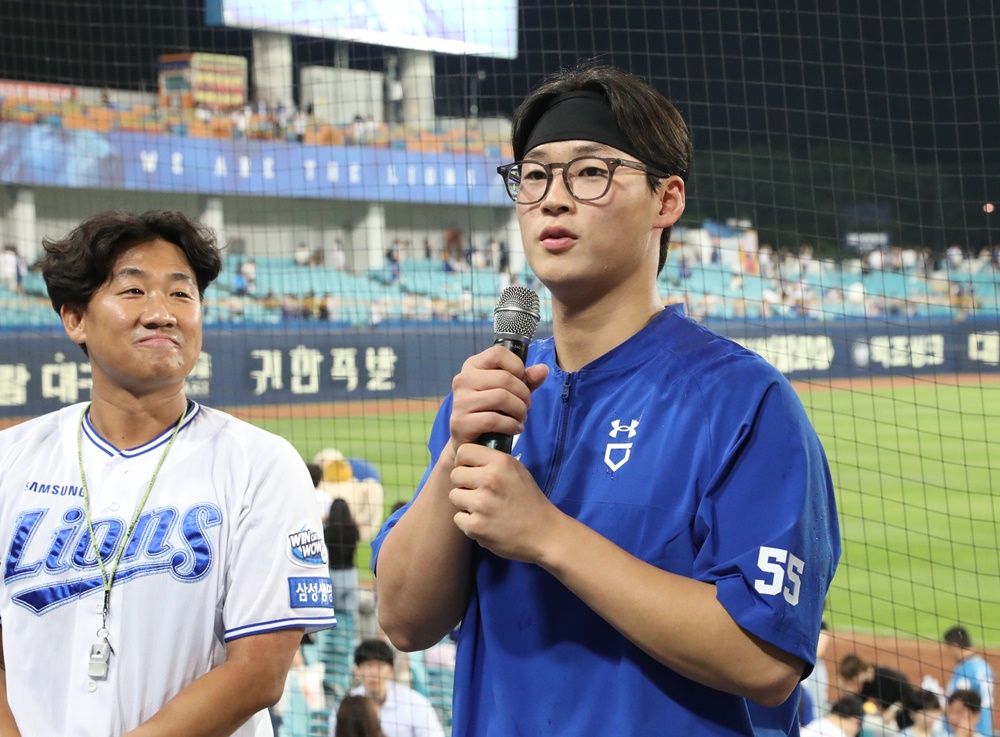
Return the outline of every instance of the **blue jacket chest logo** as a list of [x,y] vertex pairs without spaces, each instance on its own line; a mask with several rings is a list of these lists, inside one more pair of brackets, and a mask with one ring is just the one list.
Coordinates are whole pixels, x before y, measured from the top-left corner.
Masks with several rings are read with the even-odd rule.
[[[631,454],[632,442],[623,443],[619,442],[612,442],[606,444],[604,462],[612,472],[616,472],[629,461]],[[611,430],[608,436],[617,439],[623,432],[629,441],[637,435],[637,430],[640,421],[635,418],[624,426],[621,419],[616,419],[611,422]]]

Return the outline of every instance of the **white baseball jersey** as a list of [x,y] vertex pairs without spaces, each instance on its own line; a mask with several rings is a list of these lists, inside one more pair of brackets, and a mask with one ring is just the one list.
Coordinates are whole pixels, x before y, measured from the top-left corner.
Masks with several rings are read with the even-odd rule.
[[[108,573],[119,550],[124,548],[111,593],[107,635],[113,650],[106,680],[88,676],[89,655],[102,623],[103,585],[86,519],[78,456],[78,427],[83,405],[74,405],[0,432],[0,544],[4,562],[0,617],[7,670],[7,697],[23,737],[76,736],[118,737],[151,717],[175,694],[226,659],[226,642],[245,636],[290,628],[321,629],[336,625],[322,531],[307,466],[289,442],[221,412],[192,403],[129,540],[123,539],[174,428],[142,446],[119,452],[85,420],[82,445],[93,527]],[[257,714],[235,734],[259,737],[273,734],[266,710]]]

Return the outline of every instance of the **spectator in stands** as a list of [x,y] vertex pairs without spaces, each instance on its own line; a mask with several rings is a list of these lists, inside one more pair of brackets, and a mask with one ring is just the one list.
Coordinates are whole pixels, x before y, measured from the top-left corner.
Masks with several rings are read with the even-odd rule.
[[[245,316],[246,310],[246,304],[247,300],[245,295],[245,291],[242,293],[237,293],[235,289],[239,285],[235,285],[234,292],[228,302],[230,320],[239,321]],[[237,274],[237,280],[240,278]]]
[[304,318],[303,305],[302,299],[296,295],[290,294],[286,294],[281,299],[281,314],[283,320],[300,320]]
[[865,700],[866,715],[863,725],[867,737],[887,737],[898,734],[898,716],[905,700],[909,698],[913,688],[904,674],[895,670],[875,665],[871,677],[862,685],[861,696]]
[[365,143],[365,121],[363,116],[358,112],[354,117],[352,123],[352,131],[351,140],[355,145],[359,145]]
[[203,123],[207,124],[211,122],[212,118],[212,112],[207,108],[203,102],[199,101],[195,104],[194,112],[196,119]]
[[346,260],[346,254],[342,240],[337,236],[334,240],[332,248],[332,265],[335,270],[340,271],[344,271],[347,265]]
[[17,286],[16,291],[20,294],[24,294],[26,290],[24,282],[28,272],[28,264],[15,245],[14,250],[16,258],[16,272]]
[[976,691],[968,689],[960,689],[951,693],[948,697],[946,711],[946,720],[950,734],[956,737],[974,737],[983,733],[978,729],[978,725],[982,711],[982,704],[980,696]]
[[302,317],[307,320],[317,318],[319,315],[319,307],[320,303],[316,296],[314,291],[311,290],[306,293],[302,299]]
[[318,319],[324,321],[336,321],[339,317],[339,298],[334,293],[328,292],[319,303]]
[[248,294],[253,294],[256,292],[257,268],[255,260],[251,258],[243,262],[240,268],[240,272],[243,276],[246,284],[246,289]]
[[952,243],[946,250],[946,257],[947,265],[950,270],[960,270],[964,268],[966,264],[966,257],[965,250],[958,244]]
[[758,263],[760,274],[764,278],[769,279],[773,277],[775,272],[773,258],[773,251],[771,245],[766,243],[760,245],[758,252]]
[[348,695],[341,702],[336,713],[336,725],[333,737],[387,737],[380,726],[378,707],[374,700],[366,696],[360,695]]
[[799,273],[804,275],[811,272],[815,265],[814,256],[814,250],[812,244],[801,244],[798,251]]
[[359,609],[360,578],[355,563],[356,548],[360,538],[360,534],[347,501],[341,498],[335,498],[330,504],[324,524],[324,537],[328,552],[328,563],[334,590],[334,608],[338,616],[349,615],[357,622]]
[[464,239],[464,234],[462,230],[457,228],[449,228],[444,231],[444,244],[443,248],[442,259],[447,259],[456,262],[460,261],[462,256],[462,246]]
[[510,270],[510,261],[509,246],[504,238],[497,243],[497,257],[496,261],[497,265],[497,270],[502,273]]
[[950,285],[951,303],[952,307],[957,311],[962,313],[975,312],[977,304],[974,284],[969,281],[962,282],[956,281],[952,281]]
[[18,275],[19,271],[18,251],[15,246],[9,244],[4,246],[3,250],[0,254],[0,282],[4,289],[12,293],[20,292]]
[[900,716],[899,725],[903,730],[903,734],[907,737],[936,737],[935,726],[941,720],[941,703],[938,696],[931,691],[922,688],[913,691],[904,699],[903,706]]
[[401,267],[399,253],[395,245],[386,250],[386,261],[389,266],[389,283],[396,283],[400,280]]
[[958,691],[970,690],[979,695],[979,718],[977,729],[979,734],[989,736],[993,734],[993,716],[992,709],[994,697],[995,677],[992,669],[983,657],[973,649],[972,639],[964,626],[956,625],[945,632],[943,638],[947,651],[955,666],[954,670],[944,692],[949,696]]
[[243,265],[241,261],[237,266],[233,279],[233,284],[232,291],[235,296],[242,296],[248,293],[248,284],[243,269]]
[[284,140],[286,136],[288,117],[287,109],[282,101],[278,101],[271,116],[271,120],[273,129],[273,137],[278,140]]
[[305,242],[300,242],[296,248],[294,254],[294,260],[297,266],[306,266],[310,264],[310,250]]
[[681,249],[680,255],[678,259],[678,281],[682,282],[689,278],[692,274],[693,266],[697,261],[694,249],[685,247]]
[[295,112],[292,118],[292,134],[295,141],[301,143],[305,140],[308,124],[306,114],[301,110]]
[[242,107],[232,111],[233,129],[233,136],[235,140],[242,140],[247,138],[249,129],[250,113],[247,109]]
[[837,700],[832,706],[830,712],[827,716],[813,720],[801,729],[799,737],[858,737],[861,731],[864,711],[861,699],[853,695],[846,695]]
[[874,667],[855,654],[848,654],[842,658],[838,665],[838,680],[840,688],[844,693],[853,694],[860,696],[863,686],[874,675]]
[[[818,438],[788,381],[762,358],[696,324],[661,302],[657,280],[665,262],[670,230],[683,213],[692,146],[685,123],[674,106],[644,82],[611,67],[583,66],[552,78],[517,107],[511,129],[515,162],[498,169],[515,204],[527,261],[551,296],[554,338],[533,342],[526,367],[513,353],[495,345],[466,361],[430,432],[431,464],[413,501],[390,518],[374,542],[381,626],[402,650],[422,649],[439,641],[460,621],[454,701],[456,734],[654,734],[680,726],[693,734],[788,734],[797,731],[798,682],[813,668],[824,599],[839,556],[839,533],[829,471]],[[512,456],[476,442],[488,431],[519,436]]]
[[[363,695],[373,699],[379,710],[379,722],[386,737],[444,737],[444,732],[437,714],[430,702],[425,696],[410,688],[397,683],[394,679],[394,653],[389,643],[379,639],[366,639],[359,644],[354,653],[355,670],[354,675],[360,685],[350,691],[350,695]],[[335,737],[338,733],[338,717],[332,713],[329,726],[329,737]]]

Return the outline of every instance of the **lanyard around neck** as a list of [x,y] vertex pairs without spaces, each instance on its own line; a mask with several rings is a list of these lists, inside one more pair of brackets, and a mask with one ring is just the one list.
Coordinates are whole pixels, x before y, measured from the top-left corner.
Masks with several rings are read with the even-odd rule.
[[104,605],[104,613],[106,618],[110,599],[110,593],[115,575],[127,543],[133,532],[163,464],[172,447],[187,413],[188,406],[185,401],[185,407],[173,430],[171,437],[157,464],[143,496],[135,510],[132,519],[112,567],[109,576],[98,546],[92,522],[90,502],[83,461],[83,423],[91,406],[89,402],[81,414],[78,429],[78,459],[84,499],[86,521],[91,540],[91,544],[100,567],[105,594]]

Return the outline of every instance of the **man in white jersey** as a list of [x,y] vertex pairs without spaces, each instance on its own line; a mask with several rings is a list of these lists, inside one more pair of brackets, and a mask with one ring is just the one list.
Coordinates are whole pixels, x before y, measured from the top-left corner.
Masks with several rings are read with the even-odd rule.
[[4,556],[0,603],[3,667],[0,683],[0,736],[271,735],[266,709],[280,698],[289,666],[304,633],[336,625],[322,530],[306,465],[288,442],[186,398],[183,386],[201,351],[202,297],[223,264],[212,233],[175,211],[139,214],[103,213],[82,224],[61,241],[46,241],[42,268],[52,302],[70,338],[87,352],[93,374],[92,402],[67,407],[0,433],[0,550]]

